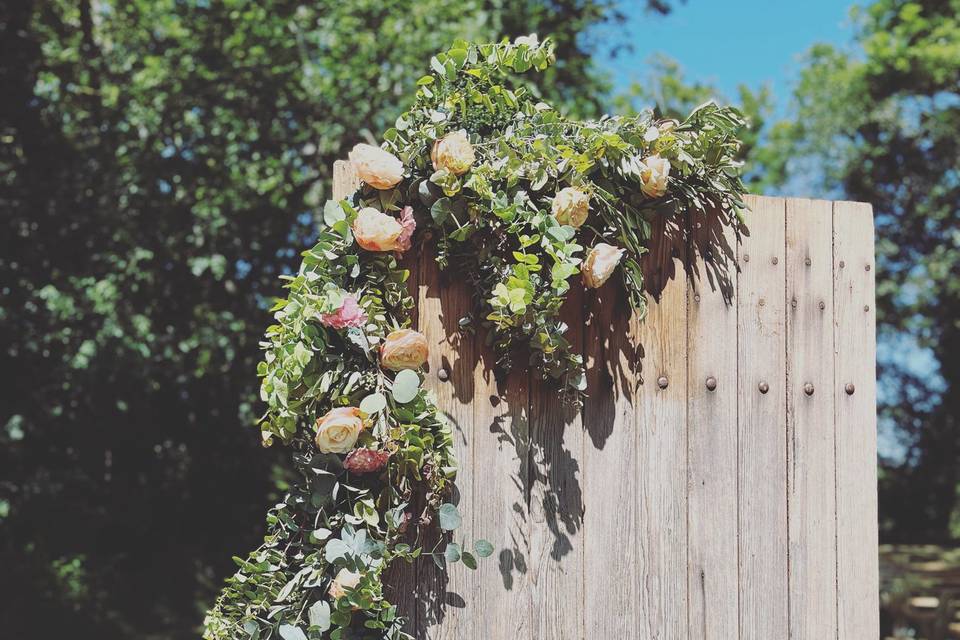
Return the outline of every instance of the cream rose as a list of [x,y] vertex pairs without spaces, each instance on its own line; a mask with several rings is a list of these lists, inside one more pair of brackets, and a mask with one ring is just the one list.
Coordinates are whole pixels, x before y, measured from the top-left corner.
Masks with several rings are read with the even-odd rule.
[[447,169],[451,173],[458,176],[468,172],[475,160],[475,153],[465,130],[461,130],[447,134],[435,142],[431,151],[431,159],[435,170]]
[[586,221],[589,211],[589,194],[573,187],[566,187],[556,194],[552,204],[552,214],[560,224],[579,227]]
[[589,252],[581,267],[581,271],[584,284],[589,288],[598,288],[606,282],[615,270],[622,257],[624,250],[605,243],[598,243]]
[[389,189],[395,186],[403,179],[403,164],[396,156],[378,147],[362,143],[356,145],[347,156],[354,167],[359,178],[365,183],[377,189]]
[[361,574],[344,569],[340,570],[331,583],[328,590],[329,595],[334,598],[338,599],[345,596],[347,588],[353,589],[357,587],[361,578]]
[[353,223],[352,228],[355,238],[359,246],[365,250],[381,252],[397,249],[397,243],[405,229],[398,220],[371,207],[361,208]]
[[380,349],[380,360],[383,367],[395,371],[406,369],[417,369],[427,361],[429,351],[427,342],[424,335],[416,331],[408,329],[401,329],[392,332],[386,337]]
[[335,453],[339,454],[346,453],[352,450],[364,425],[360,415],[360,410],[355,407],[340,407],[333,409],[317,420],[315,442],[318,449],[323,453]]
[[668,178],[670,172],[671,166],[669,161],[657,155],[653,155],[642,161],[640,168],[640,175],[642,183],[642,191],[647,195],[654,198],[660,197],[666,194]]

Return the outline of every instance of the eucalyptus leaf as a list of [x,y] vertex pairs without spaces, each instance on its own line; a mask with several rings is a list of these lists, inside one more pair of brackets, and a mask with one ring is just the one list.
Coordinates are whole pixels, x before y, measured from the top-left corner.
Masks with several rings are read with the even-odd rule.
[[438,514],[439,524],[444,531],[452,531],[458,528],[462,522],[462,518],[456,506],[451,503],[444,503],[439,507]]
[[405,404],[413,400],[417,395],[421,381],[419,374],[412,370],[402,370],[395,377],[392,388],[392,394],[395,401],[400,404]]

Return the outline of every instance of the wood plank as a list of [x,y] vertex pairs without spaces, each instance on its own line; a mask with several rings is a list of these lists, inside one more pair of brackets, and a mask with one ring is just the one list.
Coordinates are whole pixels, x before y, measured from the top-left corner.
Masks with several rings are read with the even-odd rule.
[[524,572],[529,551],[528,537],[529,427],[529,371],[525,361],[517,362],[511,371],[498,382],[494,377],[495,356],[488,347],[482,351],[482,361],[474,372],[473,415],[473,462],[468,471],[473,484],[474,536],[487,539],[493,543],[497,554],[480,562],[477,590],[463,594],[467,601],[467,611],[473,620],[471,639],[514,640],[530,633],[531,621],[529,582]]
[[836,588],[836,552],[835,459],[833,381],[833,333],[832,208],[830,202],[792,199],[786,205],[787,380],[788,478],[790,638],[833,638],[837,635]]
[[736,588],[738,567],[737,406],[737,311],[734,297],[736,284],[735,235],[729,226],[720,226],[713,216],[697,215],[691,218],[692,251],[688,292],[688,592],[688,636],[691,640],[708,639],[727,640],[738,636],[738,592]]
[[[476,524],[484,515],[477,512],[474,491],[476,469],[474,457],[474,443],[475,427],[474,404],[486,404],[491,394],[491,386],[483,384],[479,337],[460,330],[459,320],[472,309],[472,299],[463,281],[439,270],[434,260],[434,247],[428,243],[421,254],[418,305],[420,330],[426,335],[430,351],[426,384],[435,394],[438,405],[447,417],[451,426],[459,468],[454,501],[463,515],[463,524],[456,534],[456,540],[473,539]],[[441,640],[471,638],[475,619],[484,613],[477,605],[477,596],[480,582],[475,572],[458,563],[440,571],[429,559],[419,563],[419,583],[417,587],[417,637]]]
[[837,534],[838,638],[844,640],[879,637],[878,534],[876,457],[876,351],[874,273],[874,234],[872,208],[863,203],[835,202],[833,206],[835,336],[836,362],[834,386],[837,459]]
[[647,318],[637,329],[637,342],[642,356],[634,408],[637,460],[633,473],[636,479],[637,494],[629,499],[637,501],[637,572],[639,579],[635,630],[622,636],[659,640],[678,640],[686,637],[688,598],[686,576],[687,548],[687,368],[686,280],[683,262],[686,258],[686,241],[679,227],[654,222],[654,233],[665,233],[666,241],[654,243],[642,264],[649,289],[657,293],[659,300],[651,296]]
[[332,186],[332,199],[339,200],[346,198],[359,188],[361,182],[352,165],[349,161],[340,160],[334,162]]
[[590,498],[584,505],[584,553],[583,568],[584,627],[593,637],[608,638],[632,637],[637,631],[640,577],[637,552],[640,542],[638,525],[641,497],[638,492],[636,434],[634,421],[637,365],[634,348],[639,320],[629,307],[618,282],[613,281],[602,288],[585,293],[590,311],[584,353],[587,357],[588,387],[590,395],[583,409],[583,422],[587,437],[584,442],[582,485],[584,494]]
[[[539,371],[531,373],[530,440],[529,549],[528,574],[531,609],[531,638],[535,640],[577,640],[586,637],[584,629],[583,522],[584,498],[582,469],[584,440],[582,413],[562,404],[554,386],[540,379]],[[574,283],[561,317],[569,322],[568,338],[577,350],[583,342],[583,295],[579,284]],[[525,570],[517,566],[517,574]]]
[[765,640],[788,637],[786,418],[785,291],[785,201],[780,198],[749,197],[747,203],[751,210],[747,215],[748,232],[739,248],[738,317],[738,362],[739,481],[740,565],[739,586],[741,595],[740,636],[741,640]]

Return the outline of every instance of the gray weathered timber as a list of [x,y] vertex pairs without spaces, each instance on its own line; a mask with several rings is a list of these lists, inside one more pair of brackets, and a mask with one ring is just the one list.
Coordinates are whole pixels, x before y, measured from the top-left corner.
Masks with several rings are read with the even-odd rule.
[[[521,360],[513,372],[498,379],[482,335],[461,332],[457,321],[471,310],[470,290],[458,279],[439,272],[426,245],[405,258],[418,307],[413,323],[427,335],[431,350],[426,382],[452,421],[461,468],[457,496],[465,516],[463,536],[488,538],[497,549],[474,573],[459,564],[445,575],[428,560],[393,572],[388,583],[416,638],[475,640],[633,638],[664,640],[872,639],[878,637],[878,606],[873,221],[868,204],[749,196],[748,231],[739,238],[707,217],[693,215],[679,228],[654,224],[657,241],[643,262],[651,293],[649,314],[643,322],[630,309],[614,281],[597,291],[584,291],[576,281],[563,313],[571,343],[580,347],[588,364],[589,396],[581,412],[564,407],[556,391]],[[336,163],[334,197],[347,196],[358,185],[348,163]]]

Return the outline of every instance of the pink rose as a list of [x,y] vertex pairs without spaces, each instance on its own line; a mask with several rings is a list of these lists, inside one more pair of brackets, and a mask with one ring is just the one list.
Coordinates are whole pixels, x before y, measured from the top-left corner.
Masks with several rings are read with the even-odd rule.
[[413,215],[413,209],[409,206],[405,206],[401,212],[399,221],[402,228],[401,232],[395,243],[395,251],[404,252],[410,249],[412,245],[412,237],[416,227],[416,222]]
[[341,329],[349,327],[358,327],[363,325],[367,320],[367,315],[359,305],[356,297],[352,294],[347,294],[344,298],[343,303],[339,309],[333,313],[327,313],[321,314],[320,321],[322,325],[335,329]]

